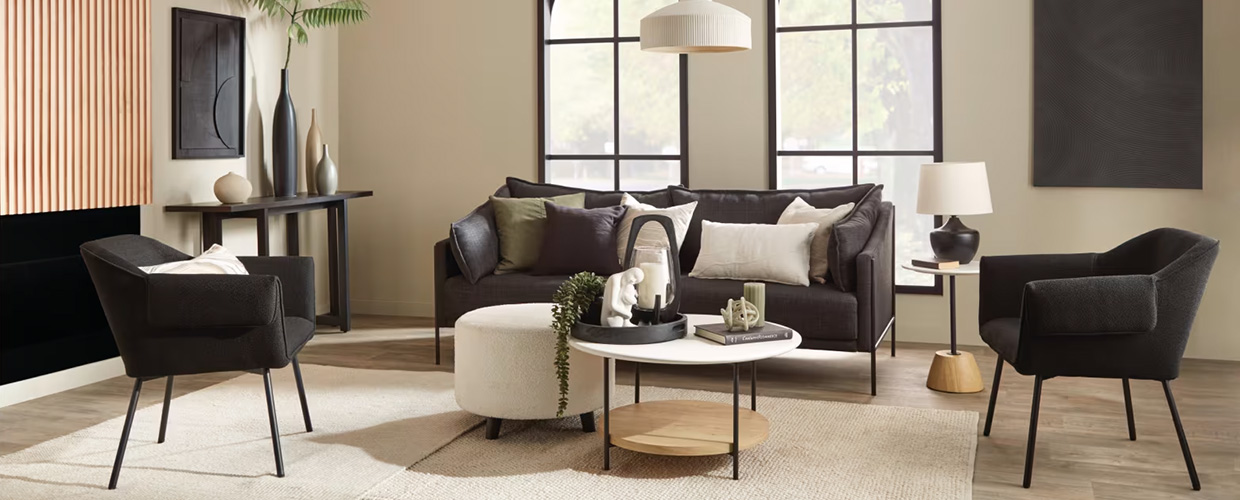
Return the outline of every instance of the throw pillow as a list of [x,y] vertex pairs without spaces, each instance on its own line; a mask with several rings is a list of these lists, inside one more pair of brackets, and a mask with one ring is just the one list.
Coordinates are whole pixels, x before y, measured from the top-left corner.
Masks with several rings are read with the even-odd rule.
[[818,223],[776,225],[764,224],[730,224],[702,221],[702,247],[690,277],[712,279],[757,280],[804,286],[809,286],[809,256],[811,242],[818,227]]
[[[499,250],[493,205],[488,201],[460,220],[451,224],[449,235],[449,244],[452,255],[463,275],[472,284],[477,283],[481,278],[493,273],[499,261]],[[437,255],[436,259],[444,258]]]
[[496,228],[499,241],[499,262],[494,273],[501,274],[530,269],[538,260],[538,253],[542,244],[546,220],[545,202],[550,201],[559,205],[580,208],[584,207],[584,194],[579,193],[548,198],[514,198],[490,197],[495,214]]
[[833,226],[831,239],[828,243],[829,264],[833,280],[842,291],[851,292],[856,288],[856,259],[868,241],[879,216],[882,202],[882,185],[876,185],[861,200],[847,217]]
[[237,257],[224,247],[218,244],[214,244],[209,249],[193,259],[171,262],[150,266],[139,267],[139,269],[148,274],[212,274],[245,275],[249,274],[244,266]]
[[625,214],[626,206],[617,206],[589,209],[565,207],[547,201],[545,208],[547,217],[545,232],[537,262],[532,269],[532,275],[569,275],[586,271],[606,276],[622,271],[620,264],[612,257],[615,253],[617,224]]
[[[629,207],[617,229],[617,254],[619,262],[623,264],[627,250],[633,220],[637,217],[643,215],[660,215],[667,216],[672,220],[678,248],[684,243],[693,214],[698,202],[693,202],[668,208],[658,208],[640,202],[635,198],[626,193],[622,197],[621,206]],[[639,230],[635,246],[651,246],[664,248],[669,246],[666,234],[662,226],[652,223],[648,223]]]
[[856,203],[848,203],[832,208],[816,208],[805,201],[801,197],[797,197],[794,201],[789,204],[779,218],[777,224],[796,224],[813,222],[819,224],[811,244],[810,253],[810,279],[817,283],[825,283],[829,268],[828,247],[831,231],[835,223],[844,219],[853,209]]

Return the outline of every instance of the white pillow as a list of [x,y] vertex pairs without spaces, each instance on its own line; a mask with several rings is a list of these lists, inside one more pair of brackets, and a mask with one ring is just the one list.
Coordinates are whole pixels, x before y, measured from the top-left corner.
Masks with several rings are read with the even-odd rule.
[[247,270],[235,255],[219,244],[213,244],[213,246],[199,256],[189,260],[172,262],[151,266],[138,267],[139,269],[149,274],[213,274],[248,275]]
[[779,218],[777,224],[796,224],[813,222],[819,224],[818,228],[811,243],[809,260],[810,264],[809,275],[812,280],[818,283],[826,283],[825,278],[829,269],[828,245],[833,225],[847,217],[854,207],[855,203],[847,203],[834,208],[820,209],[814,207],[798,196],[794,201],[789,204]]
[[777,225],[763,224],[730,224],[702,221],[701,249],[694,268],[690,273],[689,277],[713,279],[757,280],[804,286],[809,286],[809,255],[811,242],[819,225],[814,223]]
[[[698,202],[694,201],[686,204],[664,209],[657,208],[648,204],[641,203],[625,192],[622,197],[621,205],[628,207],[626,212],[617,229],[617,243],[618,259],[623,266],[633,219],[641,215],[663,215],[668,217],[672,220],[677,242],[677,249],[681,248],[686,237],[689,225]],[[641,228],[636,241],[636,246],[650,246],[664,248],[669,246],[665,232],[662,226],[655,223],[648,223]]]

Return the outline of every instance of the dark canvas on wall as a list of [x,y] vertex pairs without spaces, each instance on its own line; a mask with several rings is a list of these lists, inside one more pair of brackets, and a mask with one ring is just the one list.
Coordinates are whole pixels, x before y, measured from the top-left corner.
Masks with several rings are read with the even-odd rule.
[[1033,185],[1038,186],[1119,187],[1200,189],[1202,185],[1202,0],[1034,0],[1034,114]]
[[235,158],[244,156],[244,67],[245,19],[213,13],[173,8],[173,94],[172,99],[173,159],[214,158]]

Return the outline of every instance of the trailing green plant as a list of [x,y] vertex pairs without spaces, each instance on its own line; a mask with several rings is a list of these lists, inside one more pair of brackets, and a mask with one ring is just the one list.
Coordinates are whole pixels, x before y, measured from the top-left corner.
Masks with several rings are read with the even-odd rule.
[[603,278],[591,272],[583,272],[572,276],[563,282],[553,297],[553,320],[552,327],[556,334],[555,359],[554,363],[559,384],[559,398],[557,415],[562,417],[568,403],[569,381],[569,354],[568,337],[572,328],[595,300],[602,295],[605,283]]
[[359,23],[369,18],[368,5],[362,0],[338,0],[318,7],[302,8],[303,0],[243,0],[267,15],[282,20],[287,18],[289,24],[287,31],[289,39],[286,48],[286,58],[283,69],[287,69],[291,53],[292,40],[296,40],[300,46],[308,43],[307,27],[316,28]]

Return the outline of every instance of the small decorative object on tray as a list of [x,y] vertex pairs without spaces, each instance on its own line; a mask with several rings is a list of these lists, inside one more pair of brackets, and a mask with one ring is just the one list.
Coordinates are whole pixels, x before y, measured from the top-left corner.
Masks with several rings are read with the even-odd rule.
[[751,327],[758,327],[759,315],[758,309],[743,297],[739,299],[729,299],[725,308],[721,310],[721,315],[724,323],[728,328],[729,331],[749,331]]
[[731,331],[727,324],[709,324],[696,326],[695,335],[704,339],[724,345],[735,345],[769,341],[786,340],[792,338],[792,330],[784,327],[768,324],[761,327],[754,327],[747,331],[737,332]]
[[755,306],[758,312],[758,320],[755,326],[761,327],[765,325],[765,283],[759,282],[748,282],[743,284],[743,298]]
[[960,267],[960,262],[953,260],[942,260],[935,258],[925,259],[927,260],[913,259],[911,260],[911,264],[916,267],[931,269],[937,269],[942,270],[955,269]]
[[604,288],[600,318],[602,326],[617,327],[630,327],[635,326],[630,321],[633,315],[633,306],[638,303],[638,290],[636,285],[643,282],[644,274],[641,268],[632,268],[608,277]]

